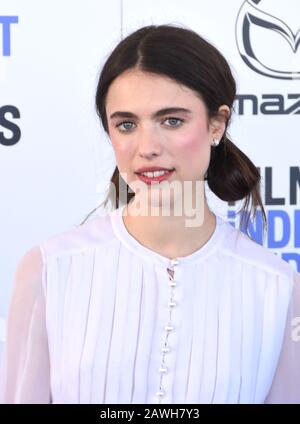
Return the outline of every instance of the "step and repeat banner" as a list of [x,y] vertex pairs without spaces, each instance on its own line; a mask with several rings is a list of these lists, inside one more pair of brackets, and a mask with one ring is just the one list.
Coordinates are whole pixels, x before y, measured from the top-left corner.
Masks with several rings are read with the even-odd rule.
[[[141,26],[152,24],[176,24],[191,28],[216,46],[228,60],[237,82],[237,95],[229,133],[233,142],[246,153],[262,172],[262,195],[268,218],[268,235],[263,241],[261,213],[249,228],[253,239],[261,243],[288,262],[300,273],[300,2],[296,0],[233,0],[229,3],[221,0],[168,0],[164,1],[114,0],[107,2],[96,0],[76,1],[1,0],[0,7],[0,189],[1,197],[0,220],[0,352],[15,269],[21,256],[41,240],[80,223],[90,211],[104,199],[105,190],[115,166],[115,159],[108,140],[97,119],[94,106],[94,96],[99,71],[107,56],[120,39]],[[241,205],[222,202],[207,190],[207,195],[212,209],[235,226],[239,225],[238,211]]]

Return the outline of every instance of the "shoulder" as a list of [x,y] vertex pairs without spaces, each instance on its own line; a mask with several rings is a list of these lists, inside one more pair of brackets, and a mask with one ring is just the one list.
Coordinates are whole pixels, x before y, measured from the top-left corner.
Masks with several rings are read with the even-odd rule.
[[255,268],[263,270],[269,273],[278,275],[290,279],[293,273],[293,269],[291,265],[275,253],[251,239],[247,235],[235,228],[228,222],[224,221],[223,225],[223,229],[225,233],[225,237],[223,238],[222,249],[223,253],[234,258],[238,261],[254,266]]
[[18,305],[18,310],[21,310],[24,303],[28,303],[33,304],[34,300],[42,293],[42,284],[44,264],[41,251],[39,246],[34,246],[23,254],[18,261],[14,274],[12,292],[12,305]]
[[81,225],[76,225],[64,231],[41,241],[39,245],[44,261],[46,256],[60,255],[78,253],[98,247],[105,246],[116,239],[111,225],[111,221],[109,215],[104,215],[106,216],[96,217]]
[[39,246],[33,246],[30,250],[26,251],[19,261],[16,269],[15,276],[16,281],[38,281],[41,275],[43,267],[43,260],[41,251]]

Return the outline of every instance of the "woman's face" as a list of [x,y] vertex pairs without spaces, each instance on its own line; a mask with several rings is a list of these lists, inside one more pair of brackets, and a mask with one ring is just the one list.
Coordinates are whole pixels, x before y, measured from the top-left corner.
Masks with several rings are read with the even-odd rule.
[[[135,172],[141,167],[156,166],[166,168],[175,168],[174,172],[167,181],[171,183],[177,179],[181,184],[185,181],[202,181],[209,165],[211,144],[214,136],[211,127],[208,128],[207,115],[204,102],[189,88],[181,85],[167,77],[131,69],[118,76],[111,84],[107,95],[106,106],[109,134],[115,154],[118,169],[127,183],[131,187],[132,183],[140,180]],[[184,111],[158,112],[167,108],[176,108],[187,109]],[[123,115],[115,113],[121,111]],[[146,189],[150,187],[145,185]]]

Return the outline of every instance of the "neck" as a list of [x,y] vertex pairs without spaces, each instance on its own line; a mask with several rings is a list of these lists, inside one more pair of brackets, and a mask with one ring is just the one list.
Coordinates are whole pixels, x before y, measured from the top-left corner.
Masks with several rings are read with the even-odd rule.
[[[211,238],[216,226],[216,217],[210,210],[205,199],[203,207],[203,212],[194,215],[200,219],[194,220],[189,216],[184,215],[178,216],[162,216],[162,213],[153,215],[149,214],[147,216],[137,215],[134,202],[130,202],[124,209],[123,214],[123,222],[128,232],[140,243],[146,247],[166,257],[172,258],[188,256],[203,246]],[[187,222],[193,223],[188,227]]]

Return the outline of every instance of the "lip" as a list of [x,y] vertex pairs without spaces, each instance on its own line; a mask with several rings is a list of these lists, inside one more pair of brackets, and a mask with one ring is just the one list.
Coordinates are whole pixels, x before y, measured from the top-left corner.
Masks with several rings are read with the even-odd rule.
[[[173,174],[174,170],[175,169],[173,169],[161,176],[153,177],[154,178],[143,176],[145,175],[137,174],[137,175],[140,180],[144,182],[148,185],[159,183],[162,181],[167,179]],[[145,172],[147,171],[142,171]]]
[[140,174],[138,173],[146,172],[163,171],[170,171],[175,169],[173,168],[169,168],[154,166],[152,167],[142,167],[138,169],[135,173]]

